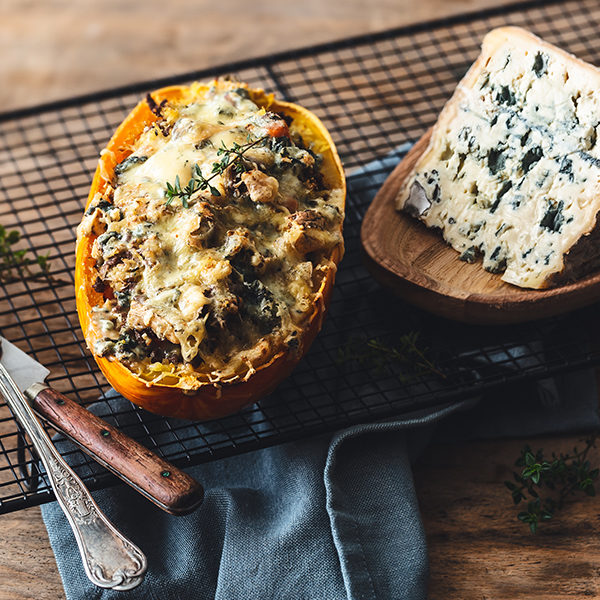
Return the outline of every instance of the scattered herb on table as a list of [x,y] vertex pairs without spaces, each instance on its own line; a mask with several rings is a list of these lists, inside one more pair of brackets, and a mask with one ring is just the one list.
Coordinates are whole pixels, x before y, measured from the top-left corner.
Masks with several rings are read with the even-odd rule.
[[402,367],[403,372],[397,375],[402,382],[406,383],[421,375],[429,373],[445,379],[446,375],[442,372],[428,356],[428,349],[419,345],[419,332],[410,332],[399,337],[396,344],[392,346],[387,345],[375,338],[365,340],[355,339],[350,340],[347,344],[338,350],[338,363],[355,363],[367,368],[371,368],[380,371],[395,365]]
[[[48,254],[42,255],[28,256],[29,250],[25,249],[14,250],[14,246],[20,241],[21,237],[19,231],[15,230],[8,231],[0,224],[0,280],[6,282],[14,281],[20,278],[24,275],[34,278],[47,275],[49,267]],[[38,267],[34,271],[32,267]]]
[[588,457],[590,450],[596,446],[597,433],[586,439],[583,449],[573,448],[572,453],[552,454],[550,459],[546,461],[543,448],[534,453],[528,445],[523,448],[514,466],[520,467],[520,472],[513,472],[514,483],[508,480],[504,483],[510,491],[515,505],[526,502],[526,509],[517,515],[518,519],[528,525],[532,533],[536,533],[541,523],[550,520],[563,507],[566,500],[577,493],[583,493],[589,496],[595,496],[595,482],[598,478],[600,470],[592,466]]
[[222,146],[216,151],[221,160],[213,163],[210,177],[205,178],[198,164],[194,165],[191,178],[186,186],[182,187],[178,174],[173,184],[166,182],[166,188],[167,206],[176,198],[180,198],[184,208],[188,208],[190,198],[195,192],[208,189],[213,196],[221,196],[220,191],[210,183],[214,178],[223,173],[230,165],[236,173],[242,173],[245,169],[243,155],[253,147],[266,140],[269,136],[264,136],[242,145],[234,142],[232,147],[228,148],[222,141]]

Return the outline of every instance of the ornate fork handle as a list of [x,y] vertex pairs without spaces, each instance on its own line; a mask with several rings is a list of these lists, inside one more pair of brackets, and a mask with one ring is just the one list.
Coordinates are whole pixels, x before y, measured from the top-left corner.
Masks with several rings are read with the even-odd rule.
[[147,568],[147,559],[140,549],[118,532],[101,511],[82,482],[62,458],[34,414],[27,401],[0,361],[0,391],[14,414],[29,437],[43,464],[57,499],[72,527],[82,558],[86,574],[93,583],[99,587],[126,590],[134,588],[142,581]]

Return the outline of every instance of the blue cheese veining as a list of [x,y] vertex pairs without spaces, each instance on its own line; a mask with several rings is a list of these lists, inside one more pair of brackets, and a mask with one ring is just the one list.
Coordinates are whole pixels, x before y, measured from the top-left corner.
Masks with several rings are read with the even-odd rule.
[[597,139],[600,120],[600,71],[520,29],[507,27],[492,31],[485,37],[481,55],[458,86],[435,126],[429,146],[407,179],[398,196],[397,207],[417,217],[430,227],[440,228],[447,242],[469,263],[481,256],[485,270],[501,274],[505,281],[521,287],[540,288],[580,275],[598,266],[600,251],[594,231],[600,206],[600,146]]
[[115,358],[136,372],[155,373],[158,379],[177,373],[183,388],[199,386],[198,372],[219,381],[252,374],[254,368],[284,348],[296,349],[324,271],[333,268],[329,257],[334,247],[342,248],[343,190],[327,188],[320,172],[320,158],[282,117],[257,106],[244,88],[232,85],[215,88],[195,104],[153,106],[161,118],[145,130],[132,146],[130,154],[109,175],[111,186],[93,200],[81,224],[79,235],[96,235],[92,250],[97,274],[95,290],[104,294],[104,304],[93,310],[92,325],[97,333],[96,354]]

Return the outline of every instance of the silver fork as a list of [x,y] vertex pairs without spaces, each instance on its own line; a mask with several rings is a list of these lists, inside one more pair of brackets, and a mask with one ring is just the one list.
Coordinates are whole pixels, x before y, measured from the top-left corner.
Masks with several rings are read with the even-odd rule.
[[[48,435],[33,412],[27,400],[6,369],[0,361],[0,391],[14,415],[28,435],[44,466],[58,502],[70,523],[78,545],[86,574],[93,583],[100,587],[118,590],[128,590],[137,586],[142,581],[147,568],[147,559],[139,548],[126,538],[112,525],[101,511],[82,482],[60,455],[52,443]],[[2,354],[2,347],[0,342],[0,359]]]

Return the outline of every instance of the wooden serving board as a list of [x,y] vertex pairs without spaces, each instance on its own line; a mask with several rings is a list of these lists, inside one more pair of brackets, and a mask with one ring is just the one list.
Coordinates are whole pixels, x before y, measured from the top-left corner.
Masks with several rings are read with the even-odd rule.
[[481,261],[471,264],[461,261],[458,253],[444,241],[439,231],[428,229],[420,221],[395,210],[395,199],[402,183],[428,145],[431,134],[431,129],[415,145],[390,175],[372,202],[363,220],[361,231],[361,240],[367,265],[375,278],[407,301],[423,309],[450,319],[479,324],[507,324],[555,316],[593,303],[600,300],[600,273],[594,273],[575,283],[544,290],[531,290],[517,287],[502,281],[499,275],[489,273],[482,268]]

